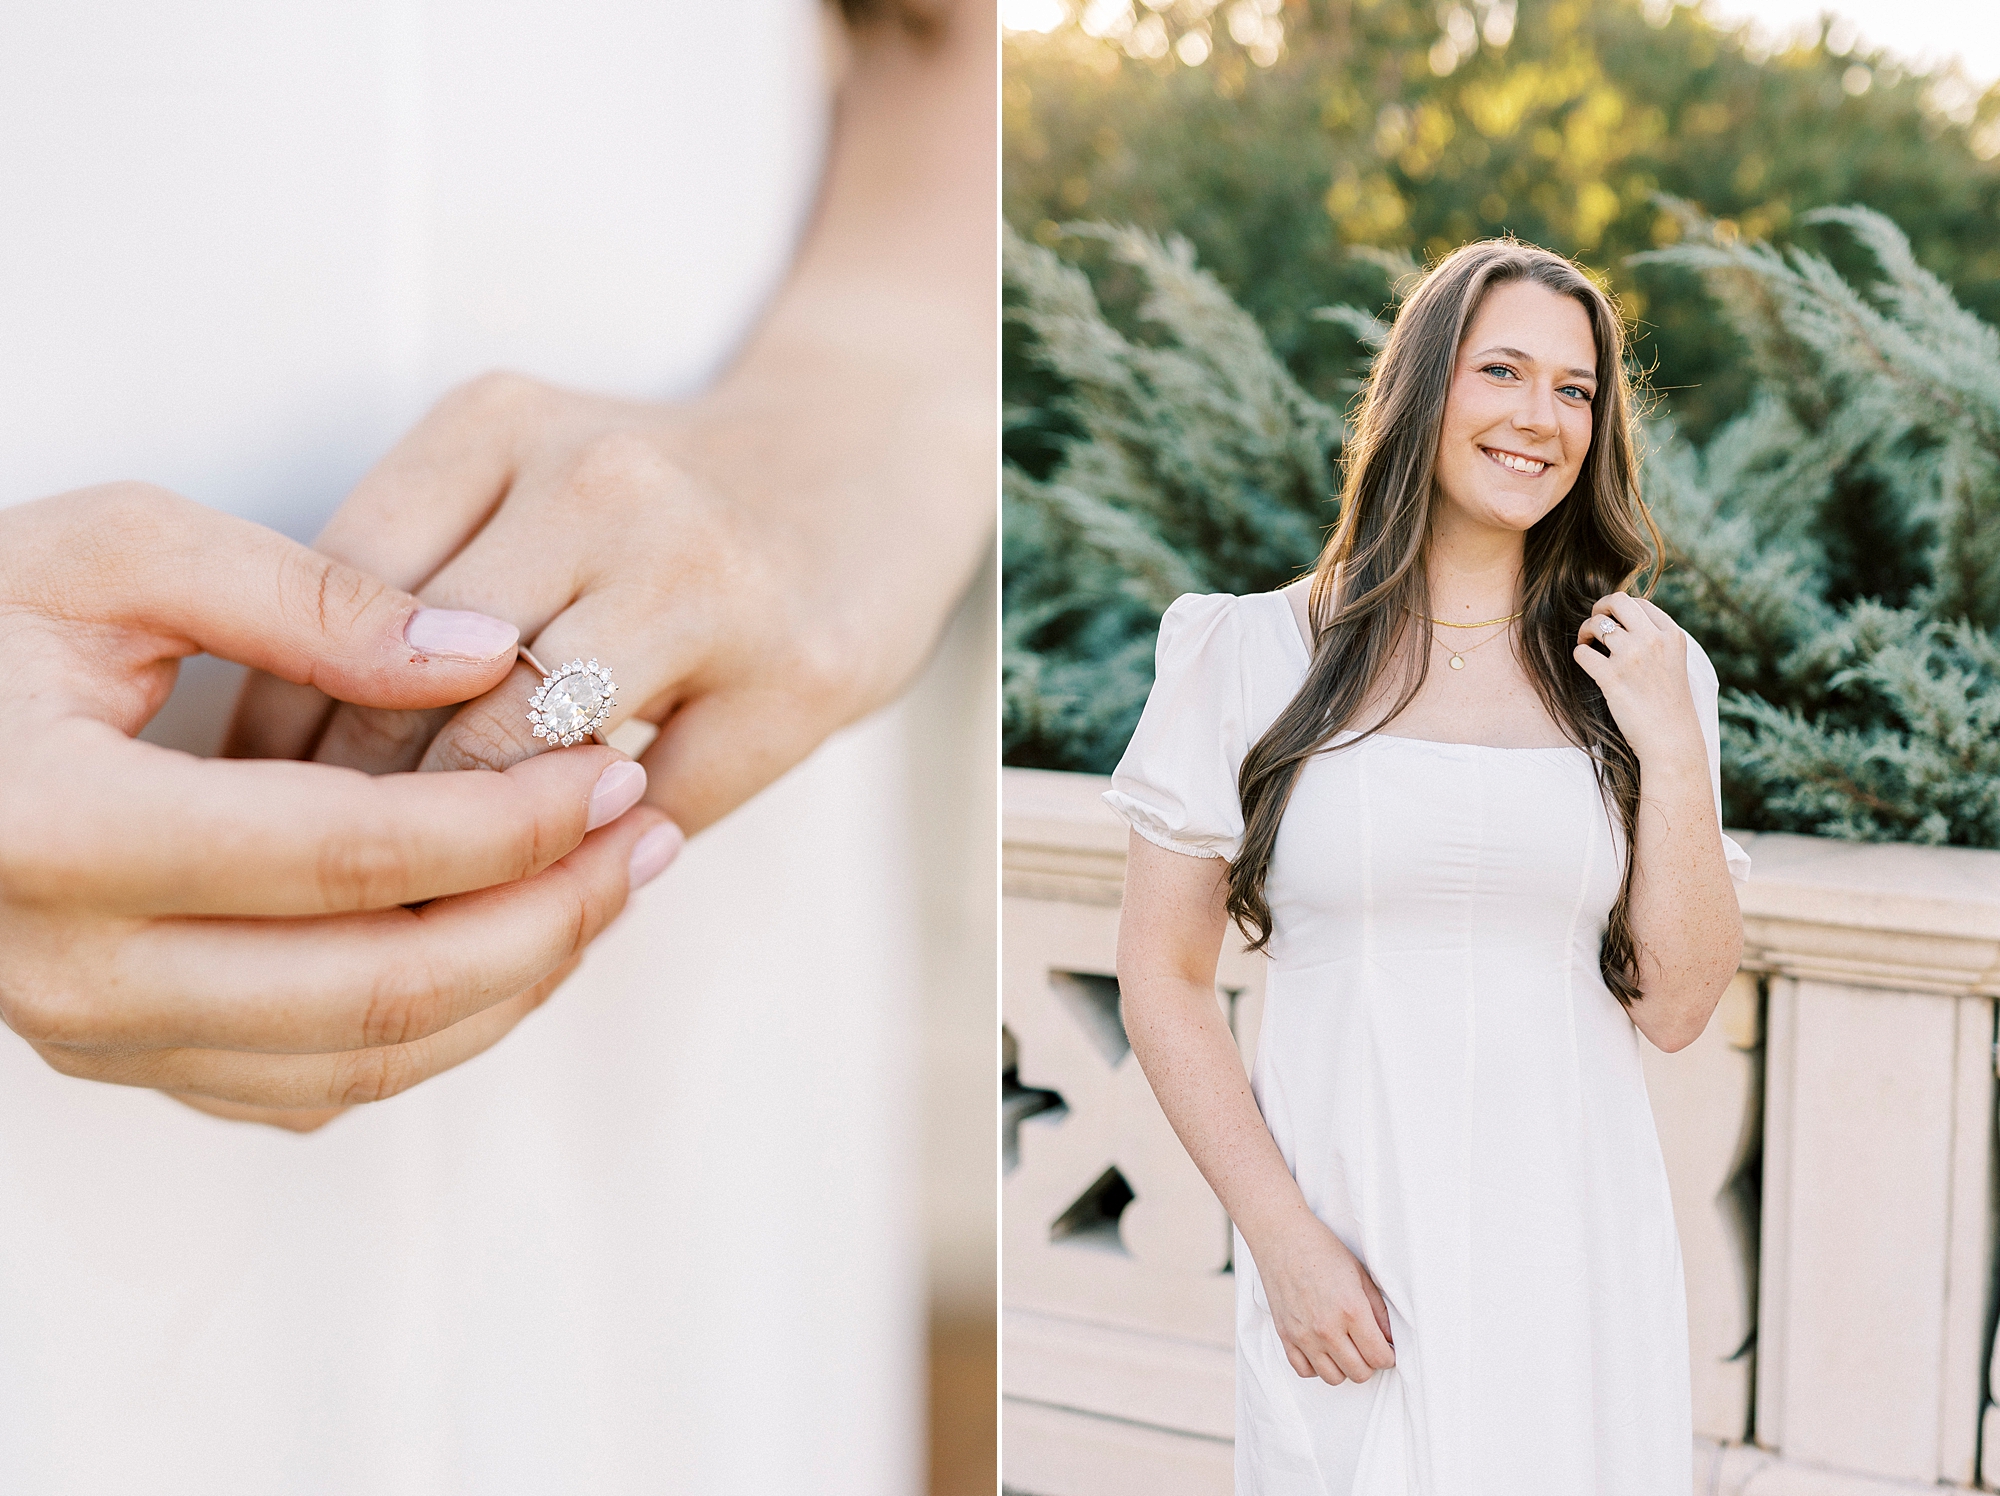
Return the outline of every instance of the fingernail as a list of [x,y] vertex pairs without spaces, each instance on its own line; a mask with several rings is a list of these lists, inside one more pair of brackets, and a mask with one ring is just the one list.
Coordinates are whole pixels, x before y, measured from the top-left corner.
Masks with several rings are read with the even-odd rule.
[[619,760],[604,770],[593,788],[589,803],[586,831],[594,830],[614,820],[638,802],[646,789],[647,775],[642,766],[635,762]]
[[477,612],[427,608],[421,608],[413,614],[405,628],[405,639],[412,649],[427,656],[486,662],[511,653],[518,645],[520,631],[512,624]]
[[673,823],[667,822],[645,833],[634,846],[629,864],[629,886],[636,890],[663,872],[678,854],[685,840],[683,832]]

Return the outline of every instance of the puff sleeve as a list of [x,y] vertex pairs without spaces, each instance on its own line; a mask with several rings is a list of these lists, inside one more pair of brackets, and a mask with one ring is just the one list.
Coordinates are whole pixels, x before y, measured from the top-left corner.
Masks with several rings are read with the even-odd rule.
[[[1722,823],[1720,792],[1719,678],[1711,662],[1699,644],[1690,635],[1687,640],[1687,666],[1691,690],[1701,726],[1719,827]],[[1731,879],[1740,886],[1748,882],[1752,860],[1746,851],[1726,833],[1720,839]]]
[[1156,651],[1156,676],[1140,721],[1103,799],[1142,836],[1167,850],[1199,857],[1233,859],[1240,846],[1243,828],[1237,785],[1239,768],[1248,748],[1239,599],[1231,595],[1189,595],[1179,598],[1163,616]]

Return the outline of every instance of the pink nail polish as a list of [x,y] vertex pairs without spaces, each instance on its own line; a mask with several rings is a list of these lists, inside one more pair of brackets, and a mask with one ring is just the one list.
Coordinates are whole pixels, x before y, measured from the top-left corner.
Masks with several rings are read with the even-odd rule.
[[604,770],[593,788],[589,803],[586,831],[594,830],[613,821],[638,802],[646,789],[647,775],[642,766],[635,762],[621,761],[612,764]]
[[668,822],[645,833],[634,846],[629,864],[629,886],[635,890],[659,875],[677,856],[686,838],[678,826]]
[[519,631],[512,624],[477,612],[427,608],[421,608],[411,616],[405,630],[406,643],[419,654],[440,658],[487,662],[512,653],[519,642]]

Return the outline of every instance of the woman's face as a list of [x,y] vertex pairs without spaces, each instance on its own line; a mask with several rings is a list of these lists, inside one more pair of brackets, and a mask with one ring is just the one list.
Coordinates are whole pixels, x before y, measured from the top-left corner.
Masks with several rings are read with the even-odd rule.
[[1590,445],[1597,385],[1595,343],[1589,315],[1578,300],[1525,280],[1493,288],[1484,298],[1459,349],[1443,415],[1434,480],[1457,520],[1525,533],[1572,489]]

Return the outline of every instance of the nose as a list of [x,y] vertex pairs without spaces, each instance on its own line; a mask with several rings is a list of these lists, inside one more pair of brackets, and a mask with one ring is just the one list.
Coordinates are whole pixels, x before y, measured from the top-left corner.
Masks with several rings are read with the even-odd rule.
[[1559,428],[1554,389],[1552,381],[1539,380],[1523,383],[1520,401],[1512,423],[1526,434],[1554,437]]

